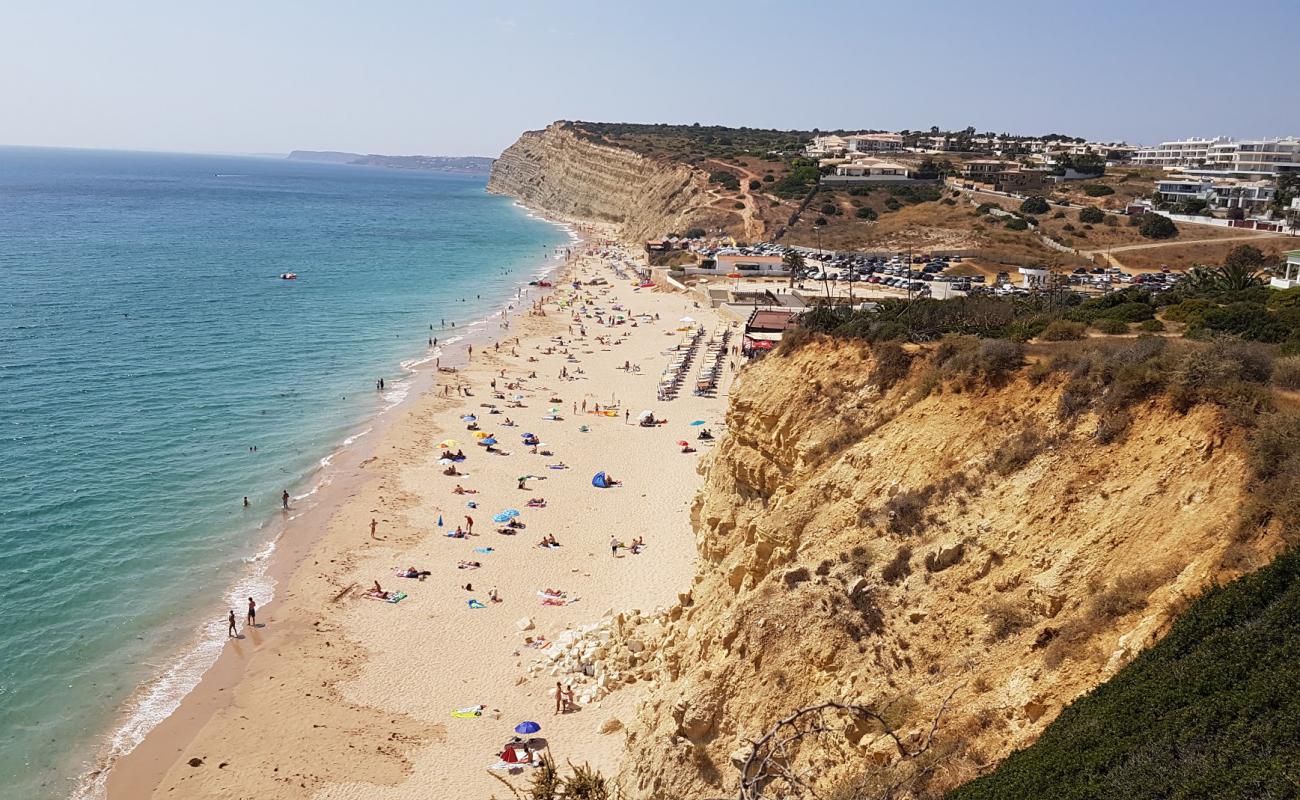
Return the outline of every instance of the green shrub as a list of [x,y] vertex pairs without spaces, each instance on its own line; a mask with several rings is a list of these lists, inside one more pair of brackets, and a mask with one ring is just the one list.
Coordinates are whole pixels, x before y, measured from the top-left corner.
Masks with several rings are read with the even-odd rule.
[[761,182],[756,179],[751,179],[748,183],[749,190],[757,190],[761,188]]
[[1143,237],[1155,239],[1166,239],[1176,237],[1179,231],[1173,221],[1159,214],[1147,213],[1142,216],[1139,225],[1139,232]]
[[1029,226],[1025,220],[1012,217],[1014,218],[1007,219],[1004,225],[1005,229],[1020,231],[1027,230]]
[[1032,196],[1025,199],[1019,207],[1020,213],[1033,215],[1049,213],[1050,207],[1045,198],[1038,196]]
[[978,205],[975,212],[980,215],[988,214],[991,209],[998,207],[994,204],[985,202]]
[[898,342],[889,341],[873,345],[872,352],[874,363],[870,377],[870,381],[878,386],[883,392],[907,376],[911,366],[911,358]]
[[1103,334],[1114,335],[1124,334],[1128,332],[1128,325],[1121,320],[1108,317],[1102,317],[1093,323],[1092,327]]
[[861,207],[855,212],[855,216],[859,219],[873,221],[877,219],[878,215],[876,211],[869,207]]
[[1094,224],[1102,222],[1105,218],[1104,212],[1097,208],[1093,207],[1087,207],[1079,211],[1079,220],[1083,223]]
[[1083,189],[1084,193],[1090,197],[1100,197],[1115,194],[1113,188],[1103,184],[1084,184]]
[[774,175],[770,174],[763,175],[762,181],[766,183],[771,183],[776,180]]
[[893,197],[889,197],[884,202],[884,207],[891,211],[895,211],[901,208],[901,203]]
[[734,202],[732,207],[737,210],[741,210],[745,208],[745,203],[741,201]]
[[1150,333],[1161,332],[1165,330],[1165,326],[1164,323],[1157,319],[1149,319],[1140,323],[1138,327],[1141,331]]
[[1044,329],[1039,338],[1048,341],[1062,341],[1083,339],[1086,328],[1085,323],[1060,319],[1052,322]]

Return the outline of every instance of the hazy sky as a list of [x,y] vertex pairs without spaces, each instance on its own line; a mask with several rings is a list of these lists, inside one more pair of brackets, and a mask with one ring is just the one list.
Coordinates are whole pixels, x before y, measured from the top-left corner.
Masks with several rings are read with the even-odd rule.
[[540,2],[409,0],[307,1],[4,0],[0,21],[0,144],[101,147],[208,152],[284,152],[296,148],[407,154],[495,155],[523,131],[560,119],[721,124],[785,128],[952,128],[1074,135],[1145,142],[1185,135],[1267,136],[1300,134],[1300,0],[1258,0],[1248,4],[1171,0],[997,2],[692,0]]

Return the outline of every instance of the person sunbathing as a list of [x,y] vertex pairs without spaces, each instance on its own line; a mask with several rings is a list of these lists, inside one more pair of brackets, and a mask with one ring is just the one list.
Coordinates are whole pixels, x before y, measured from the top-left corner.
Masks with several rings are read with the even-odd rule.
[[682,447],[681,450],[682,453],[693,453],[697,450],[688,444]]
[[388,599],[391,594],[387,591],[383,590],[378,581],[376,579],[373,589],[368,593],[372,596],[381,599]]
[[476,569],[481,567],[481,562],[462,560],[458,562],[457,569]]
[[567,595],[562,590],[551,588],[544,588],[541,594],[556,598],[562,598]]
[[408,566],[404,573],[404,577],[409,578],[421,579],[431,574],[431,572],[427,570],[421,571],[412,566]]

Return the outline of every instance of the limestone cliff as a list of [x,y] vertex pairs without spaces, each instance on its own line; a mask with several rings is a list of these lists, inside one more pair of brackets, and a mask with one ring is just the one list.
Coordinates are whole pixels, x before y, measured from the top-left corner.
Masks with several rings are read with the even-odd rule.
[[490,192],[512,196],[530,207],[558,217],[616,224],[622,237],[629,241],[642,241],[698,227],[710,229],[735,225],[739,220],[738,214],[714,205],[719,201],[708,188],[706,173],[684,164],[649,158],[631,150],[597,141],[568,122],[556,122],[543,130],[526,132],[494,162],[487,187]]
[[1278,549],[1278,541],[1231,541],[1246,472],[1241,437],[1210,405],[1180,415],[1158,398],[1136,408],[1126,437],[1108,445],[1096,441],[1094,419],[1059,419],[1060,383],[1031,385],[1023,375],[1002,388],[918,389],[915,381],[883,391],[874,383],[871,351],[856,343],[819,341],[748,367],[728,413],[729,433],[706,464],[707,478],[693,510],[701,564],[690,595],[638,631],[635,652],[621,655],[620,674],[653,686],[627,730],[629,757],[620,781],[637,798],[733,797],[744,743],[799,706],[833,698],[879,707],[907,742],[919,742],[945,698],[952,694],[927,759],[903,761],[878,728],[848,726],[833,733],[841,752],[820,759],[811,744],[791,751],[820,787],[903,785],[892,796],[926,797],[963,782],[1034,739],[1069,701],[1106,679],[1165,631],[1171,618],[1208,583],[1236,575],[1222,565],[1259,566]]

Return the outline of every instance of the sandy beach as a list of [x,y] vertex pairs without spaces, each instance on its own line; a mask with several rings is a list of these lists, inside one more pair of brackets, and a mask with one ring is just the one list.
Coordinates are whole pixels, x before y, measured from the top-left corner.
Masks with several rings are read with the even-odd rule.
[[[258,610],[260,627],[243,631],[181,707],[113,770],[108,781],[109,798],[454,798],[509,794],[488,771],[518,722],[534,720],[556,761],[587,762],[611,775],[618,769],[623,734],[599,732],[608,719],[627,720],[644,686],[633,684],[557,716],[553,696],[556,676],[527,669],[547,648],[524,646],[528,638],[554,641],[564,632],[622,611],[667,606],[690,586],[696,552],[688,514],[710,443],[697,441],[696,419],[719,436],[733,357],[725,356],[722,383],[714,396],[695,396],[691,390],[704,349],[702,343],[676,400],[660,401],[657,386],[690,315],[708,336],[730,324],[681,293],[639,287],[615,274],[598,246],[582,245],[544,301],[492,331],[496,338],[442,357],[457,370],[424,379],[423,392],[392,412],[370,449],[345,456],[319,505],[290,524],[277,557],[279,588],[275,601]],[[476,414],[478,430],[496,437],[495,454],[478,444],[466,415]],[[375,583],[406,596],[395,604],[366,596]],[[439,462],[444,449],[465,452],[452,477]],[[517,509],[518,530],[493,522],[495,514]],[[602,490],[591,481],[602,470],[622,483]],[[643,409],[668,422],[648,427],[636,423]],[[611,551],[611,538],[628,545],[641,537],[644,549]],[[474,535],[449,537],[469,516]],[[429,573],[420,579],[397,576],[407,566]],[[453,716],[452,711],[482,705],[482,715]],[[522,787],[527,770],[500,774]],[[525,432],[538,435],[537,452],[522,442]],[[561,600],[541,596],[546,588],[563,591]],[[559,547],[539,547],[544,536],[553,536]]]

